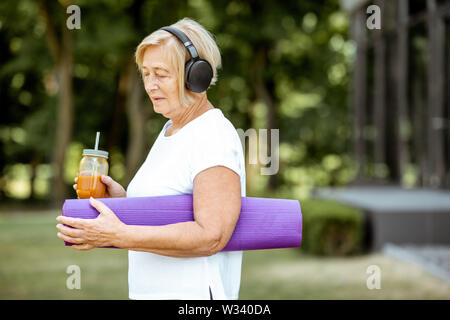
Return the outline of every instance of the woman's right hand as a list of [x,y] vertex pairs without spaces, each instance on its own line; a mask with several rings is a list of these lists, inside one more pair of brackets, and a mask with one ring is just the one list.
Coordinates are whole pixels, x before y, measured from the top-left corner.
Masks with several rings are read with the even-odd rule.
[[[101,180],[105,185],[106,187],[105,198],[111,198],[126,197],[126,192],[124,188],[118,183],[108,176],[103,175],[101,176]],[[74,183],[73,187],[76,192],[77,188],[77,183],[78,177],[75,177],[74,182],[75,180],[75,185]]]

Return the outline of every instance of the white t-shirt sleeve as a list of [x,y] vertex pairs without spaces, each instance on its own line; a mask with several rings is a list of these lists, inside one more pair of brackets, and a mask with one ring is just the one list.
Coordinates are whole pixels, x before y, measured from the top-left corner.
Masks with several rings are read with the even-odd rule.
[[191,181],[193,182],[196,175],[202,171],[211,167],[218,166],[224,166],[234,171],[240,176],[242,175],[242,169],[240,163],[240,158],[242,155],[242,148],[240,143],[236,143],[236,138],[239,139],[236,131],[225,127],[221,128],[215,128],[198,135],[196,141],[193,141],[193,149],[190,157]]

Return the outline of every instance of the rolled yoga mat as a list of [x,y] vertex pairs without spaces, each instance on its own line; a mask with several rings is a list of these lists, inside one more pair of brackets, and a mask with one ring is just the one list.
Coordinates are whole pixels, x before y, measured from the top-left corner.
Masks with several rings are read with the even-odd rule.
[[[298,200],[249,197],[242,197],[240,217],[231,238],[222,251],[232,251],[283,248],[296,247],[300,246],[302,235],[302,217],[300,205]],[[139,225],[158,226],[189,221],[194,221],[193,214],[193,199],[191,194],[165,196],[122,198],[103,198],[99,200],[109,207],[124,224],[131,225]],[[90,205],[89,199],[67,199],[63,206],[63,216],[86,219],[94,219],[99,215],[98,211]],[[73,244],[65,242],[66,246]]]

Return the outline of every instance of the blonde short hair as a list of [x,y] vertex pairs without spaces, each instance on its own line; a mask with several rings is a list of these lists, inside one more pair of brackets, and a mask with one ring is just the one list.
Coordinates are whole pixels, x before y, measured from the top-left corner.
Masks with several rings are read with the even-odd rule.
[[[185,64],[190,58],[188,51],[184,46],[175,36],[168,32],[163,30],[156,30],[142,40],[135,52],[136,62],[141,72],[145,50],[149,47],[163,45],[175,50],[167,50],[167,55],[170,62],[174,68],[178,78],[179,96],[183,106],[187,107],[194,102],[193,96],[187,92],[184,81],[185,77]],[[213,77],[210,85],[216,84],[217,79],[217,71],[221,66],[221,57],[219,48],[213,38],[213,35],[207,31],[204,27],[197,22],[189,18],[183,18],[170,26],[179,29],[184,32],[194,45],[200,57],[206,60],[210,63],[213,70]]]

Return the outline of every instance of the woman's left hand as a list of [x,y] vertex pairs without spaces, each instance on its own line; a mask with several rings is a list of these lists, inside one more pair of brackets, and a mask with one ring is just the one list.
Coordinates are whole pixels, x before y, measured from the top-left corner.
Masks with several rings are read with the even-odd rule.
[[[94,219],[81,219],[62,216],[58,216],[56,220],[62,224],[56,225],[59,231],[57,235],[60,239],[75,244],[70,247],[79,250],[89,250],[98,247],[114,246],[118,243],[119,235],[126,225],[119,220],[112,210],[108,208],[105,204],[100,201],[90,197],[90,203],[99,213],[98,217]],[[74,228],[67,227],[69,226]]]

